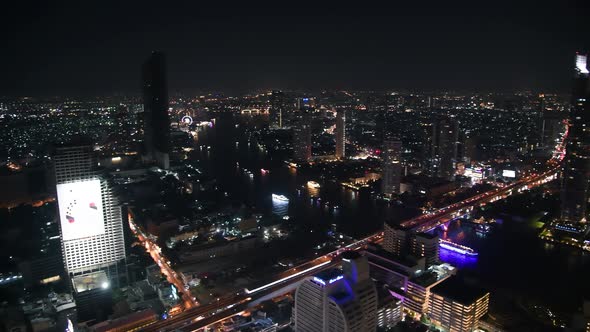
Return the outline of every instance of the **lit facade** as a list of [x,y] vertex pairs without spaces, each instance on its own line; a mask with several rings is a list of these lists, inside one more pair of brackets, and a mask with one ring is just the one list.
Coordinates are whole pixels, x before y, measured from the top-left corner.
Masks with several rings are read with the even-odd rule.
[[300,332],[341,331],[375,331],[377,326],[377,309],[378,303],[376,287],[369,276],[369,268],[366,259],[357,253],[343,254],[343,270],[333,269],[324,271],[305,281],[297,288],[295,295],[295,308],[294,313],[295,331]]
[[396,298],[391,297],[391,295],[388,295],[387,303],[381,303],[377,312],[377,323],[378,327],[383,328],[389,328],[394,326],[401,321],[402,317],[402,301]]
[[403,254],[407,245],[407,230],[395,225],[390,225],[387,223],[385,223],[384,230],[383,245],[382,245],[385,250],[395,255],[400,256]]
[[454,165],[457,159],[458,153],[458,145],[459,125],[457,120],[453,118],[444,118],[435,122],[432,127],[431,150],[431,175],[439,177],[449,179],[453,177],[454,173]]
[[390,225],[389,223],[385,223],[384,230],[383,249],[397,256],[404,256],[409,254],[417,258],[425,257],[426,268],[427,267],[438,264],[440,262],[439,255],[440,250],[439,245],[440,245],[438,236],[424,233],[415,233],[410,230],[397,225]]
[[283,118],[286,114],[287,108],[285,101],[285,94],[281,91],[276,90],[272,92],[270,98],[269,121],[269,126],[274,129],[283,128]]
[[402,171],[401,160],[402,141],[385,140],[383,149],[382,180],[382,192],[386,194],[396,194],[400,192],[401,175]]
[[337,111],[336,118],[335,138],[336,142],[336,146],[335,157],[338,159],[343,159],[345,156],[345,124],[346,120],[345,115],[345,111],[341,109]]
[[375,252],[367,251],[363,253],[368,259],[371,269],[371,277],[378,281],[388,285],[390,293],[396,298],[402,300],[403,310],[412,314],[419,318],[422,314],[428,313],[430,299],[431,289],[449,278],[455,274],[456,269],[448,264],[443,264],[432,266],[426,268],[424,264],[424,258],[413,260],[392,255],[384,251]]
[[439,245],[439,240],[438,236],[424,233],[420,233],[412,237],[411,242],[411,252],[414,256],[419,257],[425,257],[426,267],[438,264],[440,262],[439,255],[440,248]]
[[430,294],[430,302],[428,310],[429,318],[436,324],[452,332],[471,332],[476,328],[480,318],[485,315],[488,311],[490,296],[489,292],[473,288],[463,284],[454,277],[433,288]]
[[585,222],[586,218],[588,197],[588,188],[590,177],[590,90],[589,75],[587,67],[587,55],[583,55],[577,54],[571,105],[570,114],[570,124],[569,135],[566,148],[565,166],[563,170],[561,198],[561,220],[566,223],[576,223]]
[[[60,229],[62,240],[62,249],[65,268],[69,275],[74,277],[102,270],[106,272],[110,279],[118,280],[118,264],[125,259],[123,227],[120,205],[108,182],[102,178],[97,170],[97,162],[90,144],[82,145],[63,146],[58,148],[54,157],[56,182],[58,189],[58,200],[60,212]],[[86,202],[87,197],[96,196],[96,200]],[[80,189],[87,189],[84,193],[80,194]],[[89,223],[98,223],[98,225],[89,225]]]
[[293,157],[295,161],[300,162],[308,162],[311,158],[312,154],[311,131],[311,115],[306,109],[302,109],[296,112],[295,117],[293,128]]

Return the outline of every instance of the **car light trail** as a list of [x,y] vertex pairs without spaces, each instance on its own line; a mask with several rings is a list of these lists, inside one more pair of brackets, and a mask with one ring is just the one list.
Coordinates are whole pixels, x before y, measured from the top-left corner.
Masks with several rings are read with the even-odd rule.
[[277,284],[295,277],[321,267],[327,264],[331,263],[331,261],[327,261],[302,271],[296,273],[291,275],[275,281],[260,287],[250,290],[246,289],[245,292],[248,294],[252,294],[265,289],[273,286]]

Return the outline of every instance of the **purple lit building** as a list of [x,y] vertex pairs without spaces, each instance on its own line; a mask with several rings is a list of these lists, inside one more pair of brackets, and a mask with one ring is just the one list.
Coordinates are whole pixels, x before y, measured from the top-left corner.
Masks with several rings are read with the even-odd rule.
[[375,285],[369,274],[369,266],[366,258],[355,252],[343,254],[342,269],[332,269],[323,271],[303,282],[298,288],[295,295],[295,309],[294,318],[296,331],[308,332],[329,331],[375,331],[377,326],[377,312],[378,300]]

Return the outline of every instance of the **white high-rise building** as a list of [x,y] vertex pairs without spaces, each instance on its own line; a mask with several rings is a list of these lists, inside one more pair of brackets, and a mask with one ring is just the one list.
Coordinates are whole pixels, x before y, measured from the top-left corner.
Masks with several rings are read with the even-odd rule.
[[295,328],[296,332],[351,331],[375,331],[377,326],[377,312],[378,300],[375,285],[369,275],[369,266],[366,258],[355,252],[343,254],[342,270],[334,269],[323,271],[303,282],[298,288],[295,295],[295,310],[294,314]]
[[337,111],[336,120],[335,136],[336,142],[336,149],[335,156],[337,159],[341,159],[345,158],[345,125],[346,121],[345,116],[345,110],[341,109]]
[[118,201],[107,181],[100,175],[97,169],[98,164],[91,144],[86,142],[57,147],[54,158],[63,256],[66,270],[73,280],[80,276],[95,275],[99,272],[104,276],[95,278],[100,281],[100,285],[85,285],[79,286],[74,280],[74,285],[77,291],[87,290],[97,286],[104,288],[118,281],[118,266],[125,258],[125,250],[121,209]]
[[432,288],[430,294],[430,304],[428,307],[428,313],[429,317],[434,324],[444,328],[446,330],[460,332],[470,332],[475,330],[478,324],[479,319],[488,312],[490,297],[490,293],[486,290],[466,283],[456,277],[452,277]]

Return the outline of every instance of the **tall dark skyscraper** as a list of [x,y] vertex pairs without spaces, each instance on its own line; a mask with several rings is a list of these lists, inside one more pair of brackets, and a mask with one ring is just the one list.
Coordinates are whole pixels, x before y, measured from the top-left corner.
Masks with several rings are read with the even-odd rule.
[[337,111],[336,120],[335,136],[336,144],[336,148],[335,155],[337,159],[343,159],[345,156],[345,110],[341,109]]
[[269,123],[270,128],[282,128],[283,126],[284,116],[286,116],[286,109],[285,96],[282,91],[274,90],[271,94],[270,98]]
[[144,115],[143,127],[144,137],[144,155],[146,160],[155,162],[160,167],[165,169],[169,167],[170,137],[170,121],[168,113],[168,89],[166,73],[166,67],[165,54],[158,52],[153,52],[146,62],[142,65],[142,83],[143,87]]
[[293,127],[293,157],[295,161],[300,162],[308,162],[311,158],[311,115],[308,109],[301,109],[296,112]]
[[431,147],[431,171],[432,175],[448,179],[452,178],[454,171],[454,162],[456,162],[458,150],[458,136],[459,130],[458,121],[453,118],[444,118],[437,121],[433,124]]
[[382,192],[386,194],[399,193],[400,189],[401,175],[402,171],[401,164],[401,156],[402,142],[394,140],[387,140],[384,142],[383,153],[382,176]]
[[587,55],[576,54],[575,69],[570,116],[570,125],[568,141],[566,147],[567,151],[563,173],[563,177],[561,197],[561,218],[563,222],[574,223],[586,222],[586,217],[588,197],[588,189],[590,177],[590,93],[589,72],[587,66]]
[[563,130],[563,123],[564,117],[563,112],[553,111],[544,111],[541,116],[541,122],[540,141],[539,146],[546,151],[550,152],[554,149],[558,139]]

